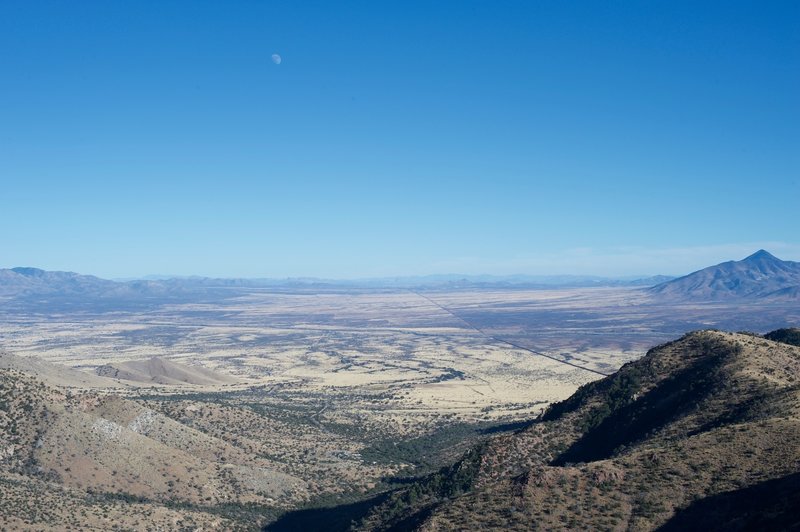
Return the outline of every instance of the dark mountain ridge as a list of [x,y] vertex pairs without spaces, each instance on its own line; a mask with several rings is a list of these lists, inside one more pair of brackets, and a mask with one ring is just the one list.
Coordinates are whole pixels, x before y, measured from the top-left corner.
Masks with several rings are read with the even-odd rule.
[[[684,529],[694,516],[703,514],[704,529],[740,530],[774,524],[782,529],[800,526],[800,515],[795,512],[800,461],[800,348],[754,335],[701,330],[650,350],[644,358],[625,365],[616,374],[583,386],[566,401],[553,405],[540,419],[514,434],[499,436],[469,451],[460,462],[397,492],[375,506],[354,528],[363,530],[592,529],[623,530]],[[783,331],[779,338],[792,338]]]

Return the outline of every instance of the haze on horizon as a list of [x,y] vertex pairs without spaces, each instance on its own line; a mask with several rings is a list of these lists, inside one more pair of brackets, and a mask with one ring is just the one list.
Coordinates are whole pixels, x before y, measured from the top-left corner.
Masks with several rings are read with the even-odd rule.
[[231,277],[292,277],[355,278],[446,273],[489,274],[679,275],[764,248],[784,260],[800,260],[797,205],[800,158],[800,35],[795,31],[800,9],[798,3],[727,2],[724,6],[679,2],[652,4],[462,2],[301,6],[296,3],[169,3],[156,8],[91,1],[75,3],[9,1],[0,7],[0,99],[3,103],[0,124],[0,267],[29,266],[116,278],[161,274]]

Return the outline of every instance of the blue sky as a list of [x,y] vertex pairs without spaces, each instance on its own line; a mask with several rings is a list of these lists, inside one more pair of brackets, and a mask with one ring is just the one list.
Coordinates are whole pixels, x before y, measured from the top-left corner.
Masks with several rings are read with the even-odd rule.
[[[633,274],[681,273],[766,247],[782,258],[800,260],[800,149],[800,2],[465,2],[38,2],[6,0],[0,8],[0,266],[30,265],[120,278],[155,273],[230,276],[315,276],[344,278],[428,273]],[[275,52],[284,58],[279,66],[270,59]]]

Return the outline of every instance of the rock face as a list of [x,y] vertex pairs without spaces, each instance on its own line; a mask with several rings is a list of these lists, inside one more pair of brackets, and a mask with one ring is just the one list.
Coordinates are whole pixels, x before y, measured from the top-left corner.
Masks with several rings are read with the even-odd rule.
[[570,399],[552,406],[537,422],[515,434],[500,436],[469,452],[459,463],[393,494],[388,500],[374,507],[358,526],[366,530],[400,529],[455,530],[605,529],[610,530],[697,529],[698,522],[712,529],[771,529],[796,527],[800,521],[796,511],[800,473],[800,348],[754,335],[700,331],[651,350],[645,357],[622,367],[616,374],[583,386]]
[[652,287],[648,291],[656,297],[673,299],[704,300],[714,300],[740,298],[745,299],[767,299],[800,301],[800,263],[780,260],[763,249],[740,261],[728,261]]

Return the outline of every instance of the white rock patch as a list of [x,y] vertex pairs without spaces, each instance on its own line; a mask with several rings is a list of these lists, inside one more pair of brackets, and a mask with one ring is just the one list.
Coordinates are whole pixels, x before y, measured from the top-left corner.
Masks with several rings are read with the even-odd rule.
[[97,433],[111,440],[118,440],[122,432],[123,427],[118,424],[103,418],[97,418],[92,425],[92,430]]
[[127,427],[131,430],[140,434],[143,434],[151,429],[156,419],[157,415],[155,412],[149,409],[144,409],[137,417],[130,421]]

